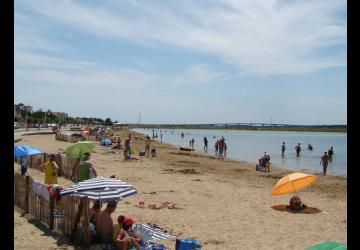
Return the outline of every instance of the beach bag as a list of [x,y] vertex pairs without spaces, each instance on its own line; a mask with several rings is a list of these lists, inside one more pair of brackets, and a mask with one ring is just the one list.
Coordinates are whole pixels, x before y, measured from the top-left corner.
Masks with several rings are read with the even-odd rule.
[[183,239],[176,239],[176,245],[175,250],[201,250],[201,245],[195,238],[191,237]]

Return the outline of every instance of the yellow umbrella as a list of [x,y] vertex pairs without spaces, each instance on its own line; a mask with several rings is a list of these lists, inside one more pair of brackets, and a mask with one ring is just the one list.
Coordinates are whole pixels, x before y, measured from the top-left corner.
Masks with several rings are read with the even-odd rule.
[[301,189],[307,186],[316,180],[317,177],[313,175],[309,174],[301,173],[292,173],[280,179],[277,183],[273,188],[271,192],[271,196],[280,195],[285,194],[291,192],[296,192]]

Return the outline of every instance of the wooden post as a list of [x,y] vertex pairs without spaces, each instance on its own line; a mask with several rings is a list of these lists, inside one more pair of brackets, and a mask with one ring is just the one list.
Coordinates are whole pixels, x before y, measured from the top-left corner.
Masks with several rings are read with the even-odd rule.
[[89,215],[89,200],[86,196],[84,200],[83,210],[83,214],[84,218],[83,222],[84,236],[84,244],[86,247],[90,247],[90,233],[89,222],[90,224]]
[[25,213],[28,213],[29,211],[29,190],[30,176],[26,175],[25,178],[25,204],[24,209]]
[[33,167],[32,162],[32,156],[30,156],[30,168],[32,168]]
[[49,229],[52,230],[54,229],[54,207],[55,199],[52,197],[50,197],[49,206],[49,211],[50,215],[49,220]]
[[71,232],[70,239],[72,241],[73,241],[77,228],[77,226],[80,220],[82,212],[82,210],[84,202],[84,198],[81,198],[80,200],[80,204],[79,204],[76,216],[73,227]]

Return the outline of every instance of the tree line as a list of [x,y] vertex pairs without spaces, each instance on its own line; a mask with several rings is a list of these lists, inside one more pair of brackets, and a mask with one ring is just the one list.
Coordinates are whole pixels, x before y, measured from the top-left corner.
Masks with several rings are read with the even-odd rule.
[[15,105],[18,107],[21,118],[17,117],[13,118],[15,122],[23,122],[27,124],[33,124],[31,125],[40,124],[60,124],[58,123],[65,124],[76,124],[74,125],[84,124],[101,125],[110,126],[114,124],[112,123],[117,123],[117,121],[112,122],[111,118],[107,118],[104,120],[100,118],[92,117],[73,117],[69,116],[65,118],[60,118],[54,115],[50,109],[44,110],[40,108],[34,111],[31,106],[27,106],[22,103]]

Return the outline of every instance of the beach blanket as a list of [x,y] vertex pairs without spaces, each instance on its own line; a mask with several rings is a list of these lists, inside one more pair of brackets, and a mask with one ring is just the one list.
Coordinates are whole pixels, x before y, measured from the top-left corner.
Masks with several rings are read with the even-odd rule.
[[50,197],[49,192],[46,185],[37,180],[33,180],[32,187],[33,185],[33,190],[34,194],[39,196],[46,200],[48,203],[50,199]]

